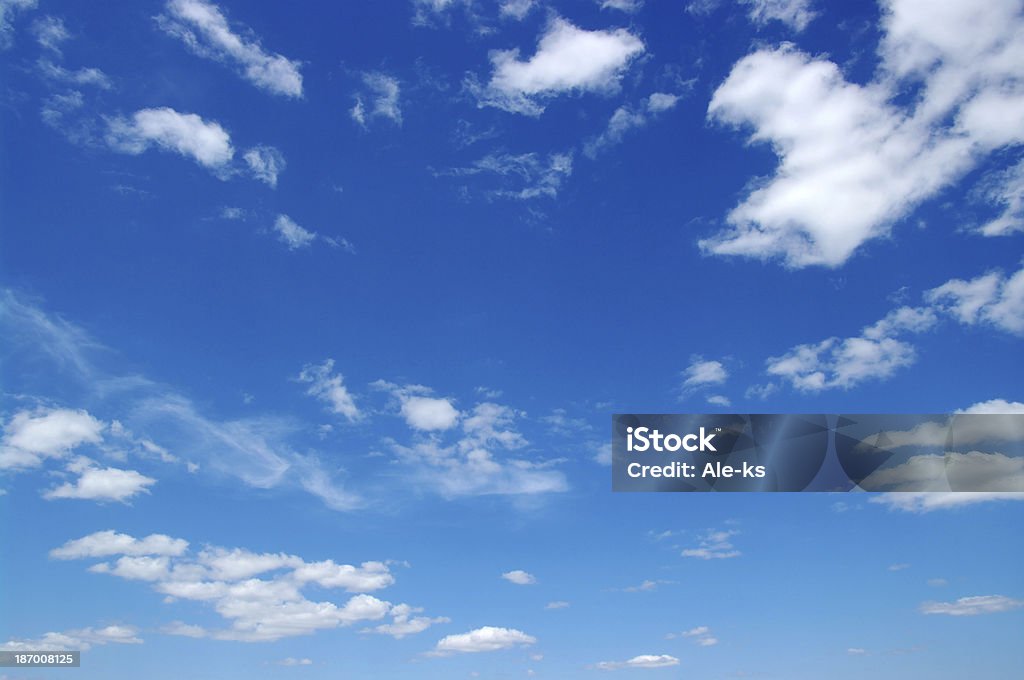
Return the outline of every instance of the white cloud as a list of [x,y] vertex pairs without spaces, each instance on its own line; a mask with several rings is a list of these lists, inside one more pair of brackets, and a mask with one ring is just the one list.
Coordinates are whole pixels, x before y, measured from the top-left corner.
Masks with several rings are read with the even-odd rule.
[[917,455],[911,457],[904,463],[893,467],[876,470],[861,482],[862,488],[873,491],[899,492],[920,491],[950,491],[950,480],[954,480],[957,487],[976,492],[1024,492],[1024,458],[1010,457],[1000,453],[984,453],[976,451],[965,453],[948,451],[943,454]]
[[[391,441],[392,447],[400,461],[407,465],[415,481],[428,486],[446,497],[492,494],[511,495],[527,495],[566,491],[568,487],[564,473],[550,468],[562,460],[537,462],[499,455],[501,451],[510,451],[524,447],[528,442],[514,428],[514,421],[520,414],[512,409],[501,405],[485,402],[474,407],[470,414],[462,419],[462,431],[455,441],[445,445],[441,429],[425,435],[420,434],[410,447]],[[379,381],[374,386],[392,391],[405,404],[409,400],[431,391],[423,386],[399,386]],[[422,423],[447,425],[452,414],[442,406],[444,417]],[[447,431],[453,431],[456,423],[452,422]]]
[[134,155],[140,154],[153,144],[165,150],[171,151],[189,157],[210,170],[224,170],[233,158],[234,153],[228,133],[216,122],[207,122],[195,114],[185,114],[165,107],[154,109],[144,109],[136,112],[129,118],[118,117],[108,121],[107,143],[115,150]]
[[277,662],[277,665],[288,667],[297,666],[308,666],[313,664],[312,660],[308,658],[300,658],[288,657]]
[[566,92],[588,92],[609,93],[618,90],[620,79],[632,60],[644,51],[644,44],[639,38],[624,29],[588,31],[577,27],[562,18],[554,18],[540,38],[534,55],[525,61],[519,60],[519,49],[493,51],[489,56],[494,70],[486,88],[474,87],[481,106],[494,106],[511,112],[537,116],[544,111],[544,99]]
[[351,423],[360,420],[363,416],[356,404],[354,398],[343,383],[343,376],[339,373],[333,373],[334,360],[329,358],[321,364],[307,364],[302,370],[298,377],[299,381],[311,384],[306,393],[325,402],[329,405],[332,412],[345,416]]
[[[243,70],[245,78],[258,87],[274,94],[296,97],[302,97],[302,76],[300,72],[300,62],[288,59],[281,55],[266,52],[256,38],[248,40],[232,30],[225,16],[218,6],[204,0],[169,0],[166,5],[166,13],[157,17],[158,24],[166,33],[183,41],[188,48],[200,56],[224,62],[232,62]],[[245,28],[244,33],[252,33]]]
[[544,606],[545,610],[554,610],[568,608],[572,605],[567,601],[551,601]]
[[375,633],[389,635],[396,639],[401,639],[406,636],[420,633],[433,625],[451,622],[448,617],[435,617],[413,616],[423,610],[419,608],[415,608],[403,604],[394,606],[390,612],[393,622],[366,629],[360,632]]
[[1024,160],[1016,165],[992,178],[987,184],[986,191],[986,198],[992,202],[1004,206],[1003,212],[996,218],[978,227],[977,231],[985,236],[1005,236],[1024,231]]
[[536,5],[535,0],[502,0],[500,4],[499,13],[502,18],[510,18],[519,21],[523,20]]
[[45,16],[33,22],[32,29],[38,43],[43,48],[59,54],[61,53],[61,45],[71,37],[70,34],[61,18],[50,16]]
[[[365,562],[358,566],[336,563],[332,560],[309,562],[297,556],[280,553],[254,553],[244,549],[228,549],[209,545],[197,555],[187,553],[187,542],[162,536],[151,536],[142,540],[111,532],[100,532],[68,543],[50,553],[60,559],[122,555],[113,565],[103,562],[90,566],[90,571],[117,576],[128,580],[149,582],[154,590],[168,597],[209,604],[229,625],[225,628],[210,631],[178,621],[164,630],[170,634],[254,642],[275,640],[384,618],[390,613],[394,619],[391,634],[401,636],[418,632],[441,619],[427,619],[428,623],[410,616],[420,610],[402,604],[394,605],[365,593],[389,587],[395,580],[384,562]],[[340,589],[356,594],[340,605],[330,601],[311,601],[302,590],[311,585],[326,589]],[[163,554],[139,554],[161,550]]]
[[816,15],[811,9],[811,0],[741,0],[750,7],[748,16],[754,23],[765,24],[773,20],[779,21],[798,31],[803,31]]
[[177,539],[161,534],[152,534],[142,539],[138,539],[126,534],[119,534],[112,530],[107,530],[94,533],[79,539],[69,541],[62,546],[50,551],[50,557],[63,560],[103,557],[118,555],[138,556],[145,555],[180,556],[187,550],[189,543],[182,539]]
[[140,644],[144,641],[137,636],[138,630],[132,626],[111,625],[97,629],[91,627],[59,633],[55,632],[48,632],[41,638],[33,640],[19,639],[12,639],[1,645],[5,651],[87,651],[94,645],[104,645],[109,643],[120,644]]
[[[402,113],[399,101],[400,95],[400,85],[397,78],[378,72],[368,72],[363,74],[363,83],[370,92],[356,95],[356,102],[350,113],[351,117],[360,125],[365,127],[369,119],[380,117],[388,119],[398,125],[402,125]],[[371,106],[367,109],[364,98],[370,102]]]
[[683,388],[688,389],[724,383],[728,377],[728,373],[721,361],[713,360],[705,360],[700,357],[694,357],[690,366],[682,372],[685,377]]
[[[840,266],[867,241],[886,236],[895,222],[961,177],[992,151],[1024,141],[1022,128],[1012,123],[1017,111],[1024,109],[1024,88],[1018,67],[1024,57],[1024,21],[1017,1],[1005,0],[982,4],[966,2],[929,3],[918,0],[888,0],[882,14],[881,66],[875,79],[864,86],[848,82],[836,64],[801,53],[790,46],[760,50],[740,60],[712,97],[708,117],[726,124],[751,128],[751,142],[769,142],[781,161],[772,178],[759,183],[728,216],[729,229],[699,243],[710,253],[765,258],[780,257],[791,267]],[[920,96],[904,96],[920,87]]]
[[4,427],[4,434],[0,444],[0,469],[38,467],[44,458],[62,458],[82,444],[99,444],[102,440],[102,433],[106,425],[85,411],[58,408],[29,410],[16,412]]
[[619,662],[606,661],[595,664],[594,667],[601,670],[616,670],[626,668],[637,668],[652,669],[676,666],[680,663],[678,658],[666,654],[658,655],[639,655],[625,661]]
[[997,270],[968,281],[953,279],[927,293],[926,300],[956,317],[960,322],[968,325],[987,324],[1013,334],[1024,335],[1024,267],[1008,277]]
[[693,643],[703,647],[709,647],[718,644],[719,640],[712,635],[708,626],[699,626],[680,633],[668,633],[664,639],[688,638],[692,639]]
[[976,403],[957,413],[974,414],[1024,414],[1024,403],[1020,402],[1010,402],[1004,399],[994,399],[983,402]]
[[617,108],[611,117],[605,130],[598,136],[584,143],[584,154],[590,158],[596,158],[599,153],[609,147],[620,143],[629,131],[646,126],[652,118],[675,107],[681,96],[661,92],[657,92],[650,95],[640,107],[624,105]]
[[292,251],[308,247],[317,238],[317,234],[304,228],[299,225],[287,215],[281,214],[277,216],[274,225],[274,229],[277,233],[280,240],[288,246],[288,249]]
[[247,150],[243,157],[253,175],[270,186],[276,188],[279,174],[285,170],[287,164],[284,157],[279,150],[272,146],[260,145]]
[[93,67],[80,69],[73,71],[67,69],[46,59],[40,59],[37,63],[39,70],[45,77],[74,85],[90,85],[109,90],[112,86],[110,78],[101,70]]
[[847,654],[854,656],[860,656],[865,655],[869,652],[862,648],[854,648],[852,647],[847,649]]
[[644,4],[644,0],[601,0],[601,9],[612,9],[622,11],[628,13],[634,13],[640,10]]
[[105,468],[91,467],[82,472],[78,479],[73,483],[65,483],[44,493],[44,498],[49,500],[58,499],[76,499],[125,502],[129,499],[141,493],[148,493],[150,487],[157,481],[134,470],[126,470],[109,467]]
[[721,395],[712,395],[707,398],[707,403],[711,405],[726,408],[731,406],[731,400],[727,396]]
[[536,642],[536,638],[516,629],[489,626],[485,626],[465,633],[450,635],[443,638],[436,645],[435,652],[439,654],[485,652],[532,645]]
[[932,615],[937,614],[953,616],[972,616],[1003,612],[1024,607],[1024,600],[1018,600],[1000,595],[986,595],[960,598],[954,602],[924,602],[919,609],[924,614]]
[[187,637],[198,639],[203,638],[208,636],[208,631],[200,626],[187,624],[180,621],[175,621],[161,628],[161,632],[168,635]]
[[13,43],[13,38],[12,36],[14,31],[12,17],[24,10],[29,10],[34,9],[37,5],[37,0],[0,0],[0,49],[8,49]]
[[938,322],[934,312],[927,308],[901,307],[891,312],[877,322],[864,328],[860,336],[841,339],[834,337],[812,344],[798,345],[783,355],[769,358],[766,363],[769,374],[789,381],[797,390],[813,392],[835,388],[849,388],[867,380],[887,378],[900,368],[913,364],[916,359],[916,350],[912,345],[893,336],[906,333],[921,333],[930,329]]
[[535,576],[523,570],[513,570],[502,574],[502,578],[512,583],[519,585],[531,585],[537,583]]
[[446,430],[455,426],[459,420],[460,414],[448,399],[414,395],[402,397],[401,413],[408,425],[416,430],[431,431]]
[[[331,509],[346,511],[363,505],[363,499],[337,480],[336,466],[324,467],[315,452],[297,453],[290,442],[297,433],[307,431],[303,425],[292,418],[264,415],[228,420],[210,418],[199,411],[193,402],[171,388],[135,374],[123,375],[110,372],[99,362],[115,354],[77,326],[22,301],[9,290],[0,293],[0,330],[12,355],[44,368],[100,403],[118,396],[123,421],[134,430],[146,433],[146,437],[133,442],[140,455],[152,457],[144,441],[171,442],[176,451],[187,452],[189,471],[202,470],[204,474],[226,476],[258,489],[301,489],[316,497]],[[0,456],[7,467],[32,463],[30,456],[38,456],[0,443]],[[120,397],[126,397],[130,405],[126,410]],[[12,451],[21,461],[10,461]],[[124,443],[114,439],[112,443],[120,446]]]
[[701,538],[697,548],[689,548],[682,551],[681,555],[685,557],[691,557],[705,560],[734,558],[743,554],[733,546],[730,539],[739,533],[737,530],[727,530],[723,531],[709,530]]
[[977,504],[1001,501],[1024,501],[1024,493],[1008,492],[907,492],[885,493],[870,498],[868,502],[886,505],[889,509],[922,514],[934,511],[964,507]]
[[571,175],[573,167],[571,153],[554,153],[543,159],[535,153],[517,154],[490,154],[476,161],[471,167],[455,168],[440,172],[437,174],[460,177],[490,174],[500,177],[506,186],[500,189],[490,191],[489,195],[500,198],[508,198],[526,200],[542,197],[555,198],[563,182]]

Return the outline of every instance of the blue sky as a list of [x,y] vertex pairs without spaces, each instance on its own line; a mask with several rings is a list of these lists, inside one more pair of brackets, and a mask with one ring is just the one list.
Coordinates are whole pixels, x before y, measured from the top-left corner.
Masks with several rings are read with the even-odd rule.
[[[1018,677],[1024,664],[1019,494],[611,494],[608,416],[615,412],[866,413],[1023,412],[1024,262],[1024,8],[1019,0],[825,3],[820,0],[696,0],[676,3],[431,0],[329,6],[177,0],[96,5],[42,0],[0,0],[1,98],[0,270],[3,379],[0,521],[0,647],[85,649],[80,677],[703,677]],[[53,671],[8,671],[6,678],[52,677]]]

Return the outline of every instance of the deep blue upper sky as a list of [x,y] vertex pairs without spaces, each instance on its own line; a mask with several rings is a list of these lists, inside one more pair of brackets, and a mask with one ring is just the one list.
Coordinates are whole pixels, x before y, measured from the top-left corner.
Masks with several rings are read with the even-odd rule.
[[0,0],[0,266],[4,434],[0,446],[0,525],[7,546],[0,565],[0,642],[88,649],[81,677],[260,677],[276,675],[406,677],[586,677],[597,673],[787,677],[1018,677],[1022,665],[1021,507],[1005,498],[612,495],[606,466],[611,412],[936,412],[1022,409],[1024,310],[1024,13],[1020,0],[829,3],[818,0],[697,0],[687,3],[430,0],[378,3],[79,2]]

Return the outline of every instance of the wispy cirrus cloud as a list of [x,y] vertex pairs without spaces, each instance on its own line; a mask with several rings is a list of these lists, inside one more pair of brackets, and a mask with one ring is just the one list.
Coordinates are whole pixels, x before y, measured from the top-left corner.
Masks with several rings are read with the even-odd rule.
[[248,39],[232,29],[223,11],[216,5],[205,0],[167,0],[164,13],[157,17],[158,26],[167,34],[180,40],[192,51],[202,57],[232,64],[241,69],[243,76],[257,87],[273,94],[300,98],[303,93],[303,80],[300,70],[300,62],[265,50],[257,39]]

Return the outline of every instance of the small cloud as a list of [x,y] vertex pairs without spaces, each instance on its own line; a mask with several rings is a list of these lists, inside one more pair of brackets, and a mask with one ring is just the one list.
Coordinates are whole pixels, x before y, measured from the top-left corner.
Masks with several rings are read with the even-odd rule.
[[553,601],[545,604],[545,610],[551,610],[564,609],[570,607],[570,603],[567,601]]
[[500,650],[515,647],[523,647],[532,645],[536,643],[536,638],[516,629],[489,626],[485,626],[466,633],[446,636],[437,643],[433,655],[446,655],[454,653],[475,653]]
[[599,662],[593,667],[602,670],[616,670],[626,668],[643,668],[648,669],[669,667],[679,665],[679,659],[669,655],[661,654],[663,655],[640,655],[623,662]]
[[868,654],[867,650],[861,648],[857,648],[851,647],[846,650],[848,655],[855,656],[862,656]]
[[247,150],[243,157],[253,176],[271,187],[276,189],[279,174],[285,170],[287,164],[282,153],[274,147],[265,145],[259,145]]
[[308,658],[297,658],[289,657],[276,662],[277,665],[284,666],[308,666],[313,664],[312,660]]
[[536,583],[536,578],[531,574],[522,570],[514,570],[502,574],[502,578],[512,583],[519,585],[531,585]]
[[888,567],[888,571],[892,572],[901,571],[909,568],[912,565],[905,563],[899,563],[897,564],[893,564]]
[[928,579],[927,584],[932,587],[943,587],[948,585],[948,581],[943,578],[934,578]]
[[278,233],[279,239],[288,246],[288,249],[292,251],[309,247],[312,242],[316,239],[317,235],[313,232],[303,228],[286,215],[279,214],[274,224],[274,230]]
[[1015,599],[1000,595],[986,595],[961,598],[953,602],[925,602],[920,607],[921,613],[928,615],[970,616],[1003,612],[1024,607],[1024,601]]
[[683,550],[681,555],[685,557],[691,557],[705,560],[734,558],[743,554],[733,546],[730,539],[740,532],[736,530],[726,530],[722,531],[708,530],[701,539],[698,547]]
[[683,371],[684,378],[683,389],[690,389],[724,383],[728,377],[728,373],[721,361],[711,360],[706,360],[696,355],[688,368]]

